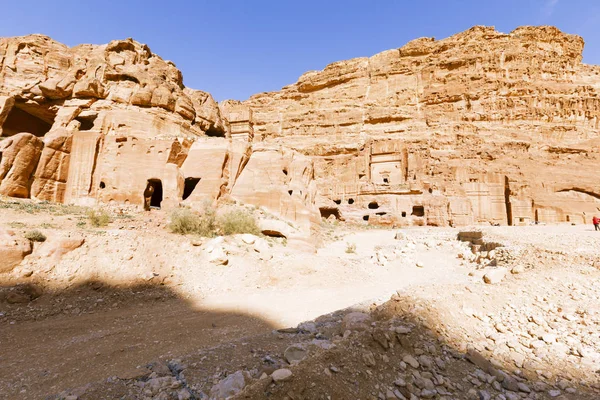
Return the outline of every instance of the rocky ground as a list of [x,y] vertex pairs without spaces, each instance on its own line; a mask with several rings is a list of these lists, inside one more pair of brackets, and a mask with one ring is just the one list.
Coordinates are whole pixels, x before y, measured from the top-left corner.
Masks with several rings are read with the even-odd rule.
[[459,229],[419,227],[398,231],[361,228],[324,223],[317,254],[301,252],[279,239],[239,235],[211,240],[174,235],[166,230],[167,216],[155,211],[144,214],[115,214],[107,227],[91,228],[83,209],[4,202],[0,214],[0,225],[20,235],[39,228],[48,238],[11,273],[0,275],[0,399],[219,399],[223,398],[326,399],[508,399],[533,398],[594,399],[600,397],[600,273],[597,253],[600,237],[588,226],[484,227],[481,238],[465,235],[458,241]]

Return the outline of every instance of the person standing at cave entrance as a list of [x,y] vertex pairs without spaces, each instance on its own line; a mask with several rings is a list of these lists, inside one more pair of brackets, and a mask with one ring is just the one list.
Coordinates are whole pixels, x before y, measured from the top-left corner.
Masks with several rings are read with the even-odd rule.
[[594,226],[596,231],[600,230],[600,218],[599,218],[596,216],[594,216],[592,220]]
[[154,191],[154,186],[153,184],[149,182],[144,192],[144,210],[146,211],[150,211],[151,201]]

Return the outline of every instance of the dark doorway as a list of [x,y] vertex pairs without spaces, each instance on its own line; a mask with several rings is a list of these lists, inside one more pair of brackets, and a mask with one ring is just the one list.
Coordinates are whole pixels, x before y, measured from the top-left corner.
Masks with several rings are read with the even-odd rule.
[[157,179],[149,179],[147,183],[146,189],[144,193],[145,209],[156,208],[160,208],[163,198],[163,191],[162,184],[161,180]]
[[330,207],[321,207],[320,209],[319,207],[321,217],[327,219],[331,216],[335,216],[335,219],[340,220],[341,216],[338,208]]
[[374,201],[368,204],[368,208],[371,209],[378,209],[379,207],[378,203]]
[[199,182],[201,178],[187,177],[189,178],[185,178],[184,185],[184,189],[182,197],[182,200],[186,200],[193,192]]
[[424,217],[425,213],[425,210],[423,206],[413,206],[411,215],[413,216],[420,217]]
[[507,217],[507,225],[511,226],[512,224],[513,226],[513,220],[511,204],[510,199],[510,188],[509,181],[508,177],[505,177],[505,188],[504,192],[505,200],[506,213]]

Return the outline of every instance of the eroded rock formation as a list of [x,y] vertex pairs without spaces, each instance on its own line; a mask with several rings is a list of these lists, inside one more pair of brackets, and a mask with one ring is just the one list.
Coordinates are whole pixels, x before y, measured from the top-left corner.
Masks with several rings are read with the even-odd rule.
[[[289,155],[293,150],[272,149],[273,163],[285,168],[303,158],[309,174],[298,173],[298,179],[272,181],[269,170],[260,161],[265,150],[253,158],[252,134],[238,135],[250,125],[248,117],[240,118],[248,111],[237,102],[224,104],[221,110],[210,94],[184,87],[181,73],[173,64],[153,54],[148,47],[130,39],[112,42],[102,46],[83,45],[70,48],[41,35],[0,39],[0,189],[2,195],[87,205],[99,203],[129,204],[133,206],[176,207],[182,204],[197,207],[235,193],[234,198],[260,206],[297,225],[306,236],[319,217],[314,201],[316,187],[312,183],[312,160],[300,154]],[[288,192],[290,184],[303,185],[304,195],[290,196]],[[251,196],[253,185],[261,185],[262,196]],[[231,126],[226,118],[230,113],[236,121]],[[251,172],[243,173],[250,161]],[[240,177],[243,184],[235,185]]]
[[523,224],[533,222],[588,222],[599,207],[600,186],[594,170],[598,161],[599,67],[582,64],[583,40],[577,36],[564,34],[554,27],[521,27],[507,35],[486,27],[475,27],[439,42],[430,38],[417,39],[400,48],[363,58],[333,63],[321,71],[306,72],[296,83],[276,92],[255,95],[243,103],[251,109],[254,136],[268,142],[282,143],[313,158],[322,215],[339,215],[347,219],[405,224],[460,225],[475,223]]
[[374,56],[333,63],[321,71],[308,72],[278,92],[258,94],[243,102],[228,100],[218,105],[208,93],[183,87],[181,72],[171,63],[153,54],[148,47],[129,39],[101,46],[83,45],[70,48],[41,35],[0,39],[0,193],[6,195],[80,204],[113,203],[144,207],[144,192],[152,206],[175,207],[182,204],[197,207],[209,200],[228,198],[263,207],[307,233],[316,226],[318,215],[368,223],[407,225],[525,224],[532,222],[588,222],[600,208],[600,186],[594,173],[598,158],[600,67],[582,64],[583,39],[551,27],[521,27],[506,35],[488,27],[476,27],[443,40],[422,38]]

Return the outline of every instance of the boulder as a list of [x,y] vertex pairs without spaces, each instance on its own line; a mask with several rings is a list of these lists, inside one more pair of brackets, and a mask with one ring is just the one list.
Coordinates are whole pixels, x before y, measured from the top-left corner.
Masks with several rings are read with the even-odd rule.
[[499,283],[503,280],[506,275],[508,271],[506,268],[500,267],[498,268],[490,268],[485,270],[485,274],[483,277],[484,282],[488,284],[495,284]]
[[12,271],[26,256],[32,253],[33,247],[31,241],[16,235],[13,231],[0,228],[0,273],[4,273]]
[[210,262],[217,265],[227,265],[229,261],[228,257],[225,251],[222,247],[218,247],[209,252],[208,257],[209,262]]
[[25,198],[29,197],[34,172],[40,158],[44,145],[41,139],[29,133],[20,133],[0,142],[0,194],[12,197]]
[[370,315],[360,312],[352,312],[345,315],[342,320],[342,329],[343,331],[347,330],[362,331],[370,329],[370,325],[372,321]]
[[288,347],[284,352],[284,357],[289,364],[293,365],[298,363],[304,359],[308,356],[308,351],[303,345],[295,344]]
[[222,400],[227,399],[235,395],[241,391],[245,387],[246,383],[244,375],[242,371],[237,371],[234,373],[229,375],[225,378],[220,381],[215,385],[211,388],[210,395],[210,400]]
[[274,371],[271,375],[272,378],[274,382],[279,382],[289,380],[292,376],[293,374],[291,370],[283,368],[284,369],[279,369]]
[[35,257],[42,258],[51,259],[58,262],[64,255],[80,247],[84,244],[85,240],[83,237],[52,237],[43,243],[35,252]]
[[269,219],[264,219],[259,221],[259,226],[261,230],[261,233],[267,236],[288,238],[296,233],[297,231],[285,221]]

